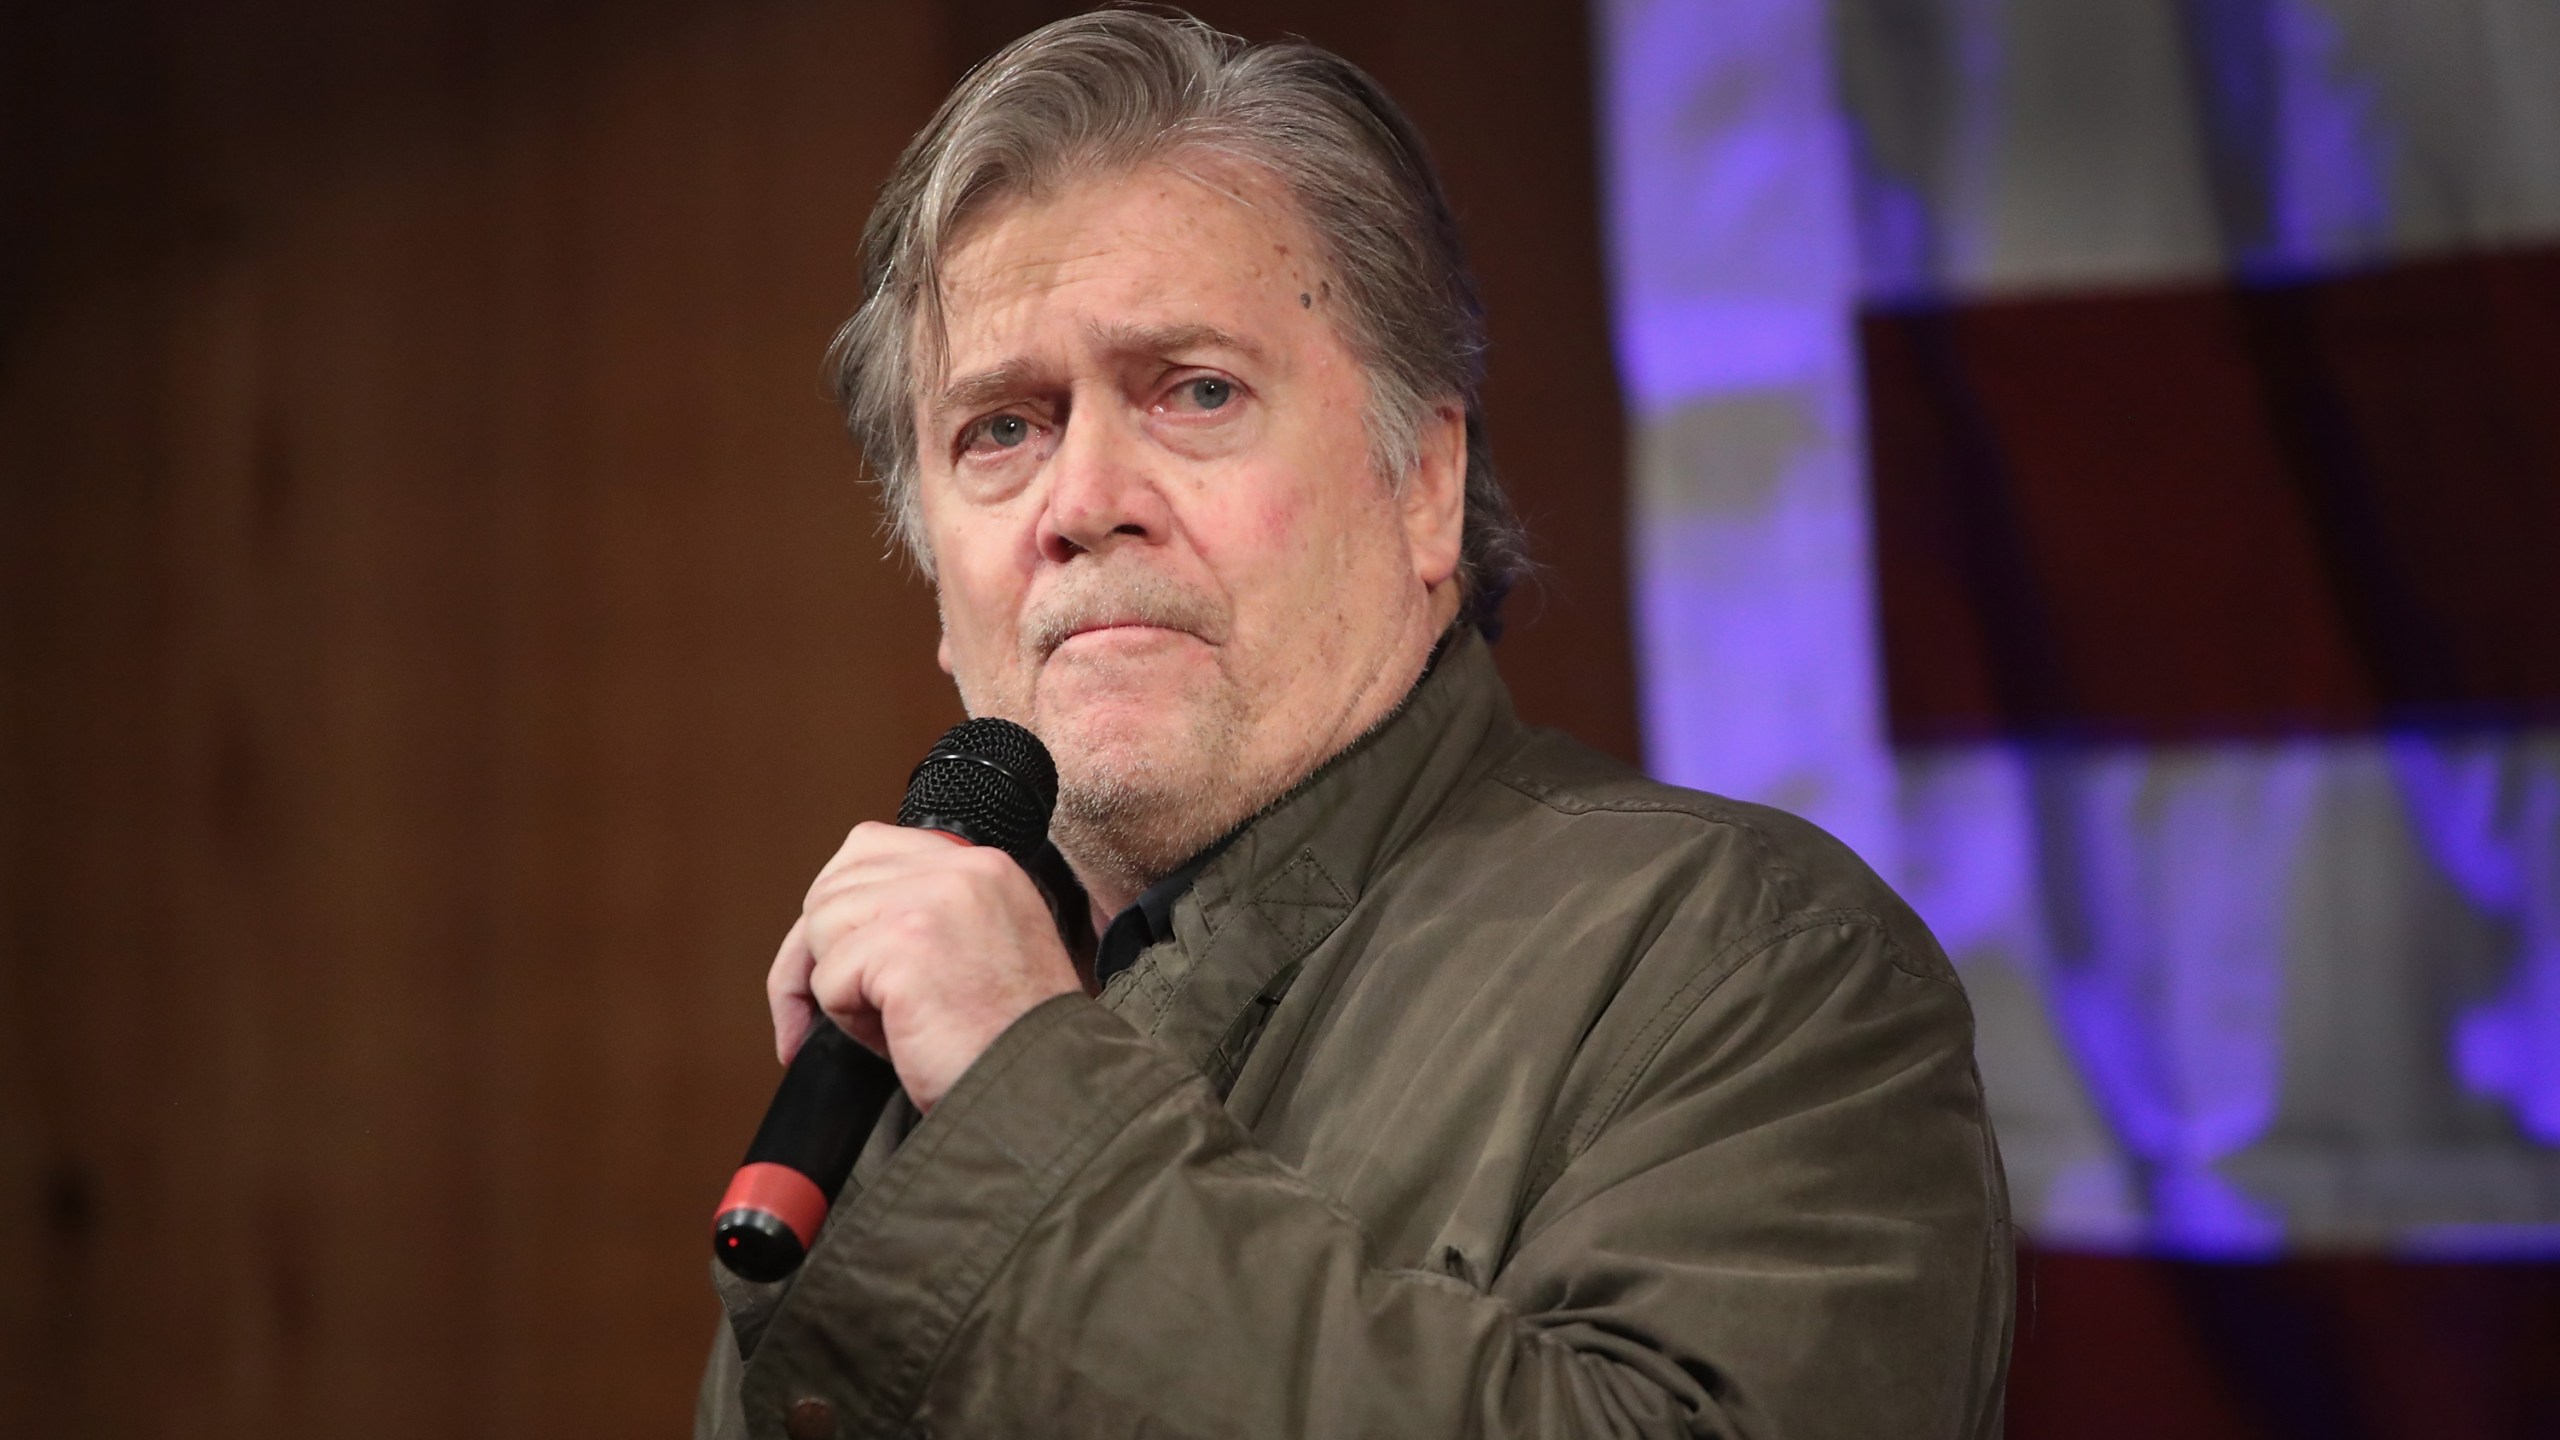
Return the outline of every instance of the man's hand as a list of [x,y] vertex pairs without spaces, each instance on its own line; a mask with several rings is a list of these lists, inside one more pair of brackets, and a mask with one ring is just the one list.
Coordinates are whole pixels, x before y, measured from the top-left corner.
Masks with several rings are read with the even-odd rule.
[[858,1041],[890,1058],[911,1101],[929,1111],[1005,1028],[1040,1002],[1082,988],[1046,906],[1025,871],[1002,851],[963,844],[941,832],[865,822],[857,827],[816,879],[769,972],[767,987],[779,1055],[787,1063],[821,1011]]

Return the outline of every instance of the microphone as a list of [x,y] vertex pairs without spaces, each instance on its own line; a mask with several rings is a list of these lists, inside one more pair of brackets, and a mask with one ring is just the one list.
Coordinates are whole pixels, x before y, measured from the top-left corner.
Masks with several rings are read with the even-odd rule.
[[[821,1014],[792,1060],[744,1159],[714,1214],[714,1253],[733,1273],[754,1282],[780,1281],[799,1267],[899,1081],[891,1063],[855,1041]],[[1058,784],[1052,759],[1033,732],[1003,719],[977,718],[949,729],[912,772],[897,824],[941,831],[967,842],[1003,850],[1029,870],[1046,836]]]

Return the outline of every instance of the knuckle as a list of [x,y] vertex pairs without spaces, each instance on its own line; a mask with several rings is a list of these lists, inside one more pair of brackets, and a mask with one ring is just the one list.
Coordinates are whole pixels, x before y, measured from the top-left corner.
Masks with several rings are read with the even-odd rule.
[[1011,857],[1004,852],[990,847],[971,846],[961,851],[964,871],[987,879],[1001,879],[1007,872],[1017,868]]
[[859,967],[847,961],[824,965],[811,975],[808,992],[821,1008],[832,1014],[851,1008],[860,999],[864,988]]
[[940,930],[939,918],[930,906],[915,905],[902,908],[888,918],[889,938],[909,947],[932,942]]

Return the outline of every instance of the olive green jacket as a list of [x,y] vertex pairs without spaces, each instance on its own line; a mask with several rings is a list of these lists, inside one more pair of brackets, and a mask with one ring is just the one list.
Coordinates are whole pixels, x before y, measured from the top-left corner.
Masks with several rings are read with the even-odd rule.
[[704,1380],[695,1434],[990,1437],[1747,1436],[1810,1440],[1998,1436],[2010,1331],[2013,1259],[2003,1180],[1973,1061],[1970,1009],[1949,963],[1917,918],[1841,844],[1788,814],[1653,783],[1563,737],[1518,723],[1481,641],[1456,645],[1393,718],[1244,830],[1175,906],[1173,932],[1095,999],[1060,996],[1022,1017],[896,1145],[879,1138],[788,1289],[720,1280],[731,1317]]

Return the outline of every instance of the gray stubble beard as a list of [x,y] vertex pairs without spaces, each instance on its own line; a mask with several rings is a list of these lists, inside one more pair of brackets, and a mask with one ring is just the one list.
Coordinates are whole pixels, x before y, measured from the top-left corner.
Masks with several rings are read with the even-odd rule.
[[1103,880],[1133,894],[1173,871],[1274,799],[1268,777],[1241,775],[1249,725],[1238,696],[1228,689],[1193,717],[1184,764],[1167,764],[1168,755],[1132,754],[1115,765],[1095,764],[1098,757],[1060,754],[1060,792],[1050,838],[1087,881]]

